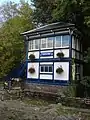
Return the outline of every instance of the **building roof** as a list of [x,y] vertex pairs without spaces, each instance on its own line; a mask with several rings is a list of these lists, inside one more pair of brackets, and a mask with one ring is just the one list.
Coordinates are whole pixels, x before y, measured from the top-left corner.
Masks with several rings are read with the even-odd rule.
[[60,29],[74,27],[75,25],[74,24],[61,22],[58,22],[50,24],[43,26],[39,27],[35,29],[32,29],[32,30],[21,33],[21,35],[26,35],[30,34],[28,35],[35,33],[39,33],[43,31],[47,31],[50,30],[48,31],[52,30],[52,31],[56,29]]

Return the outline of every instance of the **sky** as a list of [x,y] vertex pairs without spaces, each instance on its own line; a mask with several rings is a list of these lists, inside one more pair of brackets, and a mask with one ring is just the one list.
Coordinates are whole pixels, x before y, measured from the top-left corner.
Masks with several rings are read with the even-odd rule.
[[[11,1],[17,3],[21,2],[19,1],[21,0],[0,0],[0,6],[1,6],[6,3]],[[0,13],[0,26],[2,22],[2,15]],[[31,0],[23,0],[26,2],[31,3]]]
[[[11,1],[17,3],[19,3],[20,0],[0,0],[0,5],[1,5],[7,2]],[[32,0],[24,0],[30,2]]]

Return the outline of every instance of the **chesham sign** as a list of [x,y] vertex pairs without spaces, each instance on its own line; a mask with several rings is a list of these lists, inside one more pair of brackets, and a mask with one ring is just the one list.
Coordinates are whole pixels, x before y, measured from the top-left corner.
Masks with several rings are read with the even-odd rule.
[[53,52],[43,52],[39,54],[41,55],[39,56],[53,56]]

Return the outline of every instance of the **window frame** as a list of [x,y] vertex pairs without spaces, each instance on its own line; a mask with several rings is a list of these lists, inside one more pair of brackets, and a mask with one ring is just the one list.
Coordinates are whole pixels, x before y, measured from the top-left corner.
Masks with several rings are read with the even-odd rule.
[[[45,64],[47,65],[40,65],[40,73],[46,73],[44,74],[48,73],[46,74],[50,73],[53,73],[53,65],[51,64],[52,65]],[[48,67],[48,71],[45,71],[45,67]],[[41,71],[41,68],[42,66],[44,71]],[[50,68],[51,67],[52,68],[52,72],[49,71],[51,71]]]
[[[39,40],[41,39],[33,39],[35,40],[30,40],[29,43],[29,49],[30,51],[35,50],[39,50]],[[38,41],[38,48],[36,48],[36,41]]]
[[70,38],[70,35],[62,35],[58,37],[61,37],[60,43],[61,42],[60,46],[57,47],[56,44],[57,46],[56,41],[56,37],[58,36],[55,36],[55,43],[54,47],[57,48],[66,48],[70,46],[69,41],[71,39],[68,39],[68,46],[63,46],[63,37],[65,36],[69,36]]

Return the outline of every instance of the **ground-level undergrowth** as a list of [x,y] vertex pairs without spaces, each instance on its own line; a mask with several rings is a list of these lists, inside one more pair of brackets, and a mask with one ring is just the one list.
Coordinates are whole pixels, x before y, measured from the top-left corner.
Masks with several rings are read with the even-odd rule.
[[26,98],[22,100],[8,100],[0,101],[0,120],[90,120],[90,110],[74,108],[62,106],[60,103],[56,104],[51,103],[43,100],[37,99],[30,99]]

